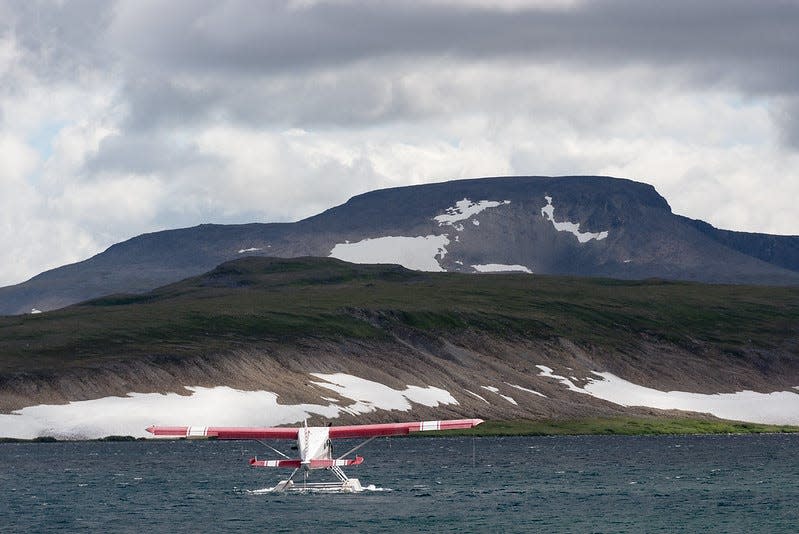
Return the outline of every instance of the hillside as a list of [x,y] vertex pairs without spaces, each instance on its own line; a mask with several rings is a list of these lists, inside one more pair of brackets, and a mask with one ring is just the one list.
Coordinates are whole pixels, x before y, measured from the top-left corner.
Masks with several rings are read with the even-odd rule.
[[716,229],[706,223],[674,215],[665,199],[650,185],[609,177],[515,177],[462,180],[374,191],[352,198],[346,203],[299,222],[278,224],[210,225],[145,234],[115,245],[88,260],[45,272],[24,283],[0,289],[0,314],[27,314],[31,309],[50,310],[112,293],[141,293],[212,269],[220,263],[245,256],[297,257],[301,256],[334,257],[358,263],[397,263],[418,270],[455,272],[516,271],[543,274],[637,279],[653,278],[721,283],[799,285],[799,237],[734,232]]
[[[476,416],[488,419],[565,419],[619,416],[675,416],[659,409],[627,407],[573,390],[596,383],[600,372],[657,390],[714,393],[787,391],[799,384],[799,289],[505,274],[486,275],[415,272],[396,266],[355,265],[332,259],[309,258],[289,259],[250,257],[226,263],[205,274],[140,295],[112,295],[48,313],[0,318],[0,409],[7,411],[42,403],[51,404],[139,392],[184,392],[183,386],[225,387],[276,392],[282,404],[311,403],[322,395],[309,373],[344,373],[397,389],[433,387],[448,393],[457,403],[434,407],[415,403],[411,410],[417,417]],[[390,412],[366,410],[357,420],[387,420]],[[326,397],[345,405],[351,400],[328,392]]]

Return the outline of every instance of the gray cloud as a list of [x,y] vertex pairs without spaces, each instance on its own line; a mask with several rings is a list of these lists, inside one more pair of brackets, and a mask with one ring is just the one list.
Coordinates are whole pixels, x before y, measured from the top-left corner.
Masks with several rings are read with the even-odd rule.
[[[123,58],[126,79],[123,99],[129,107],[128,127],[135,129],[200,121],[235,121],[254,126],[351,125],[415,119],[447,112],[447,94],[441,94],[438,106],[418,105],[416,93],[403,84],[403,76],[415,69],[417,62],[437,61],[444,65],[468,62],[504,62],[523,65],[562,66],[612,76],[621,69],[642,68],[656,72],[660,84],[711,89],[726,88],[765,98],[799,95],[799,4],[792,2],[706,1],[645,2],[625,0],[578,3],[571,7],[496,9],[462,3],[374,2],[315,3],[302,8],[288,2],[253,3],[177,1],[147,5],[123,3],[100,42]],[[788,129],[784,139],[792,139],[793,121],[780,121]],[[488,109],[503,103],[496,101],[481,104]]]
[[0,35],[12,33],[26,63],[43,81],[74,78],[82,68],[111,68],[113,55],[99,41],[113,20],[114,3],[101,0],[73,0],[65,2],[52,2],[45,0],[1,0],[0,15]]
[[161,173],[167,176],[180,170],[195,171],[201,168],[208,170],[220,170],[221,164],[217,159],[200,153],[192,142],[182,143],[169,142],[169,135],[159,136],[130,134],[128,135],[110,135],[101,141],[96,152],[89,157],[85,165],[89,175],[96,178],[104,172],[143,174]]
[[782,98],[772,107],[772,113],[775,122],[780,129],[781,139],[784,145],[795,149],[799,149],[799,95],[793,95],[793,96]]
[[125,126],[134,130],[194,126],[205,123],[230,121],[256,127],[270,126],[285,127],[316,125],[337,125],[341,126],[383,123],[394,120],[428,117],[441,113],[446,107],[439,101],[436,106],[420,105],[412,87],[402,81],[402,66],[394,65],[394,69],[381,72],[375,64],[365,66],[340,69],[333,72],[238,79],[234,81],[224,78],[185,83],[169,78],[155,78],[131,80],[124,87],[124,102],[129,111]]
[[563,61],[586,64],[623,65],[633,62],[658,63],[701,64],[733,78],[747,79],[749,74],[735,70],[753,68],[794,85],[796,74],[782,67],[797,64],[799,5],[794,2],[696,1],[646,2],[625,0],[584,3],[570,8],[498,10],[464,4],[423,4],[416,2],[376,3],[372,2],[320,3],[303,8],[292,8],[290,3],[270,2],[253,9],[252,2],[170,2],[169,8],[159,7],[131,20],[117,20],[111,33],[110,41],[150,64],[160,64],[171,71],[218,72],[258,74],[326,67],[375,57],[446,55],[468,58],[518,57],[526,60]]
[[[209,120],[222,103],[227,99],[224,91],[218,91],[211,83],[192,87],[166,77],[156,76],[144,76],[126,80],[123,90],[123,104],[129,108],[125,126],[134,130],[144,130],[161,127],[191,127],[197,123]],[[236,93],[236,86],[232,86],[229,93]]]
[[[759,97],[799,96],[799,5],[795,2],[754,2],[741,0],[646,2],[627,0],[576,3],[568,7],[497,9],[478,4],[404,1],[315,3],[185,0],[158,2],[83,0],[63,3],[13,2],[11,21],[6,22],[44,76],[75,77],[76,69],[90,67],[120,77],[123,91],[119,98],[129,111],[127,127],[137,129],[211,121],[237,121],[249,124],[347,124],[418,118],[420,113],[436,113],[414,105],[414,96],[395,80],[380,76],[387,71],[412,70],[415,61],[437,59],[443,62],[502,61],[542,65],[569,65],[576,69],[608,72],[637,66],[661,71],[664,83],[707,88],[728,87]],[[348,80],[337,74],[343,69],[357,77]]]

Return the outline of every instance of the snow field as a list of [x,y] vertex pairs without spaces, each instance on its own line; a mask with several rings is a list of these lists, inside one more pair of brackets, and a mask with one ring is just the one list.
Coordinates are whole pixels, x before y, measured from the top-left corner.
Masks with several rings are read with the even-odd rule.
[[491,272],[522,272],[532,274],[532,272],[527,266],[515,264],[514,265],[491,263],[493,264],[473,265],[472,266],[475,270],[482,273]]
[[792,391],[779,391],[768,393],[761,393],[750,391],[741,391],[733,393],[706,394],[678,391],[662,391],[632,383],[610,373],[602,372],[591,372],[598,378],[590,380],[582,389],[568,378],[554,374],[551,368],[541,365],[537,365],[542,376],[557,380],[571,391],[588,395],[624,406],[641,406],[662,409],[675,409],[710,414],[723,419],[765,424],[783,425],[799,425],[799,394]]
[[390,236],[367,239],[353,243],[337,243],[330,252],[329,256],[345,261],[362,264],[399,264],[409,269],[432,272],[444,272],[437,259],[442,259],[447,253],[446,247],[450,242],[447,234],[411,237],[401,236]]
[[331,397],[320,397],[328,404],[278,404],[278,394],[266,391],[243,391],[224,386],[211,387],[184,387],[191,394],[130,393],[124,397],[115,396],[60,405],[40,405],[27,407],[9,414],[0,414],[0,437],[30,439],[41,436],[51,436],[61,439],[91,439],[114,435],[127,435],[137,437],[152,437],[144,430],[148,425],[178,426],[270,426],[299,423],[314,414],[333,419],[344,413],[357,414],[383,410],[409,411],[413,403],[431,407],[459,403],[446,390],[433,387],[409,386],[400,392],[382,384],[342,373],[330,374],[311,373],[320,380],[314,383],[356,403],[344,406]]

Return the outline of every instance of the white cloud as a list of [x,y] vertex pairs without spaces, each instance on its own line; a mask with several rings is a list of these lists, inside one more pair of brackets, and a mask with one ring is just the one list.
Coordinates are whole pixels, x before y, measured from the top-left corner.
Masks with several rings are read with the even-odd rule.
[[153,220],[158,211],[158,203],[164,200],[164,193],[160,183],[156,178],[131,175],[109,176],[98,182],[68,184],[61,196],[51,202],[53,209],[60,214],[76,217],[84,224],[99,230],[104,227],[125,226],[139,226],[141,221]]
[[52,217],[34,185],[28,182],[28,178],[39,169],[41,162],[36,151],[18,139],[6,134],[0,134],[0,186],[0,243],[3,260],[0,272],[0,283],[9,283],[25,278],[31,274],[50,267],[54,267],[65,261],[74,261],[86,254],[92,247],[87,247],[88,236],[69,222]]

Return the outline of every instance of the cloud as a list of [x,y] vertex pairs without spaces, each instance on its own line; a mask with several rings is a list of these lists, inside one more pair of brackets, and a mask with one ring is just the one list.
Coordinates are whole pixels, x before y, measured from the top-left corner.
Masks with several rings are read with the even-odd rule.
[[42,165],[38,154],[24,143],[7,134],[0,133],[0,159],[3,163],[0,167],[0,240],[3,256],[1,280],[18,280],[50,267],[56,267],[66,258],[76,261],[91,252],[95,246],[86,233],[68,220],[61,220],[51,216],[46,205],[33,187],[26,179]]
[[[652,63],[725,64],[775,66],[781,62],[796,63],[794,50],[799,41],[795,31],[799,8],[794,2],[765,2],[727,1],[651,3],[629,0],[576,3],[562,7],[519,3],[515,9],[492,9],[488,3],[430,2],[397,1],[386,5],[369,2],[322,2],[314,3],[272,2],[254,7],[247,1],[213,2],[175,1],[165,8],[161,2],[122,3],[110,33],[113,42],[148,62],[179,71],[259,73],[312,68],[386,56],[448,56],[466,58],[517,57],[527,60],[557,60],[592,66],[598,61],[619,66],[637,61]],[[781,76],[795,79],[796,75],[786,72]],[[739,74],[726,69],[725,76]]]
[[47,82],[74,78],[81,75],[81,70],[96,68],[109,68],[114,60],[112,51],[105,48],[100,41],[113,17],[113,3],[102,0],[79,0],[55,2],[44,0],[3,0],[0,4],[0,35],[12,36],[27,67],[40,79]]
[[772,117],[775,123],[779,127],[781,134],[781,139],[785,146],[791,149],[795,150],[799,149],[799,94],[776,99],[775,103],[772,107]]
[[20,2],[0,0],[0,150],[8,162],[2,172],[0,248],[14,259],[0,264],[0,284],[17,282],[46,268],[81,259],[115,242],[146,231],[211,222],[286,221],[308,216],[374,188],[471,177],[514,174],[608,174],[650,182],[666,196],[676,212],[732,229],[797,234],[799,218],[790,201],[799,196],[799,55],[799,6],[795,2],[689,1],[662,2],[553,0],[364,2],[353,0],[300,0],[259,3],[237,0]]

